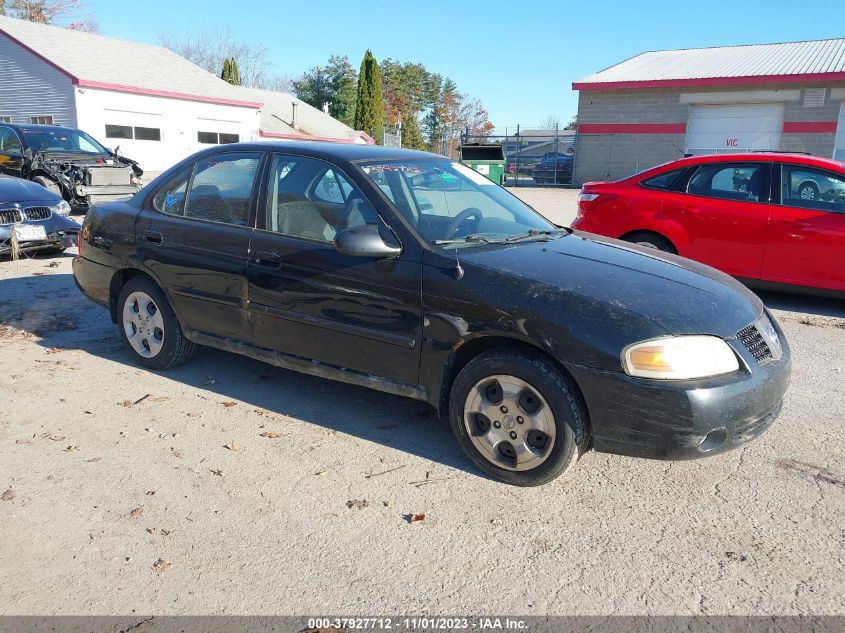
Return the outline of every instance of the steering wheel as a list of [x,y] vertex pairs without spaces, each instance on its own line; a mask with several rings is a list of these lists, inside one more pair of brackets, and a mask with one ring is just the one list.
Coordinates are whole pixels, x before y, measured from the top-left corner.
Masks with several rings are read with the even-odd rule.
[[451,220],[447,237],[447,239],[453,239],[461,225],[467,220],[472,217],[476,217],[476,228],[483,218],[481,210],[475,207],[469,207],[460,212]]

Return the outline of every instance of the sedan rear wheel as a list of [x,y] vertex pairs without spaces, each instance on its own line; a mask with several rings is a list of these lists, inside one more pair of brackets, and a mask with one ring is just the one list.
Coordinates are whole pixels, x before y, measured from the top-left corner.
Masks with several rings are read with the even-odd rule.
[[155,283],[145,277],[136,277],[128,281],[121,290],[118,299],[119,312],[118,326],[122,337],[134,359],[140,364],[153,369],[165,369],[179,365],[188,360],[193,353],[194,345],[185,338],[180,325],[171,307],[164,294]]
[[642,246],[669,253],[677,254],[677,251],[669,240],[656,233],[643,231],[632,233],[623,237],[624,240]]
[[472,360],[459,374],[453,385],[450,397],[450,421],[458,442],[465,453],[478,468],[500,481],[519,486],[534,486],[549,482],[571,467],[586,448],[586,411],[578,390],[567,376],[549,360],[540,355],[519,349],[500,348],[485,353]]

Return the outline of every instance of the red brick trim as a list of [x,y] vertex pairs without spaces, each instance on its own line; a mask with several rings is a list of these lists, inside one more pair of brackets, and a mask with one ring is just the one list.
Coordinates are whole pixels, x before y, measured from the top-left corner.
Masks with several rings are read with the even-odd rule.
[[686,134],[686,123],[583,123],[578,125],[578,133],[585,134]]
[[837,121],[807,121],[805,122],[784,122],[783,129],[783,133],[825,134],[823,133],[830,133],[835,134],[837,130]]

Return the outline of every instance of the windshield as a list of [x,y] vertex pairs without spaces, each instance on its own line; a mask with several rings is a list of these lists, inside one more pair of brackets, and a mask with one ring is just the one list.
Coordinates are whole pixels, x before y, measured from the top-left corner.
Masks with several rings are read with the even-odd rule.
[[99,154],[109,154],[107,150],[90,136],[83,132],[78,130],[58,128],[54,129],[28,129],[20,129],[27,145],[34,151],[40,151],[66,153]]
[[444,248],[454,248],[530,237],[555,231],[556,227],[514,196],[485,177],[462,164],[444,158],[388,162],[362,165],[361,169],[384,193],[426,241]]

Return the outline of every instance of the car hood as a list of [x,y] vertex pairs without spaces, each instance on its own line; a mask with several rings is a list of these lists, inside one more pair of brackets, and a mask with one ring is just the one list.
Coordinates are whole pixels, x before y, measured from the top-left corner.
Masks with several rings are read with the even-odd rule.
[[0,176],[0,204],[17,203],[43,204],[45,206],[53,206],[59,203],[63,199],[59,195],[51,192],[40,185],[27,180],[12,177]]
[[729,338],[759,317],[763,310],[763,303],[744,286],[727,275],[707,266],[673,255],[621,241],[576,232],[553,240],[523,243],[509,247],[473,252],[466,249],[460,253],[461,260],[522,278],[527,284],[539,283],[565,293],[581,295],[586,302],[602,302],[649,319],[674,334],[711,334]]

